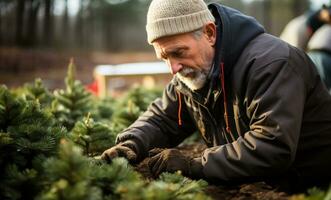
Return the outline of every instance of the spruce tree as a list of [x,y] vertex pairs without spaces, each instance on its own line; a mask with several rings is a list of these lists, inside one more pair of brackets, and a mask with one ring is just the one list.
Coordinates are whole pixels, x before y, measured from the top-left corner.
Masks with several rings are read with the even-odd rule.
[[[197,200],[204,200],[211,199],[204,193],[203,189],[208,185],[207,182],[202,180],[194,181],[181,175],[179,171],[175,173],[162,173],[158,180],[151,182],[149,187],[145,190],[145,198],[148,199],[163,198],[167,199],[171,199],[192,200],[190,199]],[[164,193],[160,195],[158,192]]]
[[111,120],[112,124],[112,129],[117,133],[121,132],[122,130],[126,128],[130,125],[142,114],[142,110],[134,103],[129,99],[126,106],[118,106],[119,108],[114,113]]
[[140,87],[135,87],[130,90],[127,93],[123,98],[121,101],[123,106],[124,105],[127,104],[128,101],[130,101],[138,107],[141,111],[145,111],[151,102],[155,100],[156,98],[161,96],[161,90],[157,89],[148,89]]
[[97,185],[103,192],[103,199],[125,199],[130,200],[134,199],[139,200],[153,200],[157,199],[166,200],[208,200],[210,199],[203,191],[207,184],[204,180],[194,181],[182,176],[179,172],[173,174],[167,173],[163,173],[158,180],[152,181],[144,180],[137,172],[133,171],[133,168],[129,165],[127,160],[123,158],[115,158],[110,165],[102,163],[101,165],[94,165],[92,180],[93,185]]
[[78,120],[81,120],[90,111],[91,107],[91,94],[88,92],[86,90],[79,80],[75,80],[75,66],[72,59],[68,67],[68,72],[65,81],[66,89],[56,90],[54,92],[55,99],[52,104],[53,113],[60,122],[70,131]]
[[81,148],[68,140],[62,140],[58,156],[56,157],[50,158],[44,163],[45,175],[48,179],[45,189],[39,194],[37,199],[48,200],[69,200],[110,199],[123,199],[121,196],[123,191],[117,190],[120,186],[125,185],[130,187],[141,188],[144,184],[137,172],[134,172],[125,159],[122,158],[114,159],[110,165],[103,162],[104,161],[99,161],[83,156]]
[[304,194],[299,194],[291,196],[290,200],[330,200],[331,198],[331,184],[327,190],[325,190],[325,191],[316,187],[311,188]]
[[98,187],[91,185],[91,177],[94,172],[87,158],[83,156],[80,148],[76,146],[71,142],[67,140],[61,140],[61,144],[59,152],[57,157],[52,157],[45,161],[43,165],[47,179],[46,186],[42,192],[38,195],[37,199],[42,200],[97,200],[102,199],[102,191]]
[[140,174],[134,171],[132,167],[131,167],[126,159],[122,158],[117,158],[112,160],[111,164],[102,163],[99,165],[94,165],[93,174],[91,178],[92,183],[100,188],[103,192],[103,199],[107,200],[110,199],[114,200],[127,199],[143,199],[142,192],[147,184],[147,182],[142,179]]
[[114,132],[118,133],[132,124],[141,114],[147,110],[148,105],[158,97],[161,96],[161,90],[157,89],[152,89],[154,90],[136,87],[128,91],[126,95],[117,102],[115,106],[117,108],[112,115],[111,121],[112,123],[111,125],[114,131]]
[[71,132],[71,137],[74,142],[82,147],[85,155],[91,156],[95,156],[100,154],[106,149],[114,145],[115,143],[115,138],[116,136],[110,128],[105,124],[99,122],[95,122],[90,116],[90,113],[86,118],[82,120],[77,122]]
[[111,97],[106,97],[101,99],[95,98],[94,99],[93,103],[94,107],[93,110],[91,113],[92,118],[96,121],[105,123],[110,124],[111,118],[116,108],[116,100]]
[[23,93],[26,99],[29,100],[38,100],[42,107],[50,107],[52,100],[53,100],[53,96],[47,88],[45,87],[40,78],[36,78],[33,84],[29,83],[24,85],[24,91]]
[[7,132],[7,130],[10,125],[14,125],[16,122],[18,125],[18,120],[16,120],[23,109],[24,105],[24,103],[22,99],[16,99],[3,84],[0,87],[0,131],[3,132]]
[[54,155],[57,151],[57,146],[59,139],[65,135],[65,130],[57,126],[52,114],[41,109],[38,100],[30,101],[15,97],[6,87],[2,86],[0,88],[0,169],[2,173],[0,175],[0,199],[32,199],[40,189],[42,169],[40,164],[48,157]]
[[[58,90],[54,92],[55,99],[52,103],[52,111],[47,110],[51,96],[40,80],[36,80],[35,85],[26,85],[24,98],[16,96],[5,87],[0,85],[0,171],[0,199],[47,199],[51,200],[64,199],[97,199],[139,199],[143,200],[162,199],[168,200],[177,199],[209,199],[202,191],[206,184],[202,181],[193,181],[184,177],[177,173],[173,174],[163,173],[159,180],[153,181],[144,180],[129,164],[127,160],[123,158],[113,159],[111,164],[82,155],[84,154],[90,156],[98,155],[105,149],[113,145],[116,133],[133,123],[156,96],[141,89],[134,89],[120,102],[115,104],[113,100],[109,99],[93,108],[90,94],[86,91],[80,82],[75,80],[74,76],[75,72],[72,61],[68,68],[68,74],[65,80],[67,90]],[[104,124],[93,120],[94,117],[106,123],[111,116],[111,128]],[[72,132],[68,133],[64,127],[59,127],[60,123]],[[67,139],[60,142],[61,138]],[[76,142],[79,146],[72,142]]]
[[173,200],[182,200],[197,199],[195,200],[210,199],[202,192],[206,184],[204,181],[193,181],[180,175],[179,173],[173,174],[166,173],[162,174],[160,179],[156,181],[146,181],[129,165],[127,160],[123,158],[119,158],[113,159],[109,165],[103,161],[90,158],[83,156],[81,148],[68,140],[62,140],[58,156],[50,158],[43,165],[47,179],[44,189],[38,196],[37,200],[79,200],[99,199],[108,200],[119,200],[123,199],[134,200],[152,200],[156,199]]

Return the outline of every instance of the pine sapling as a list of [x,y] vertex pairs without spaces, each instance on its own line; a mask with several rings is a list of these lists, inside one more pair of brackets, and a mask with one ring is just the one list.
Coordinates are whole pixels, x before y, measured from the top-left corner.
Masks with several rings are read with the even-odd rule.
[[134,122],[142,113],[142,112],[139,107],[135,104],[129,99],[126,106],[122,107],[121,107],[115,112],[114,113],[111,120],[112,124],[112,129],[113,127],[114,132],[118,133],[120,132]]
[[71,137],[74,142],[82,147],[84,151],[84,154],[90,156],[100,155],[104,150],[114,145],[115,143],[115,135],[109,127],[105,124],[98,122],[94,122],[94,121],[90,116],[90,112],[85,119],[82,120],[77,122],[71,132]]
[[24,87],[24,95],[27,100],[38,100],[42,107],[50,107],[51,103],[53,99],[53,96],[46,87],[45,87],[40,78],[36,78],[38,79],[35,79],[34,84],[25,84]]
[[50,158],[43,164],[45,172],[45,176],[48,178],[47,184],[43,191],[38,195],[37,199],[44,200],[97,200],[102,199],[102,194],[101,190],[97,187],[91,185],[91,177],[93,173],[90,163],[87,158],[83,156],[80,148],[76,146],[71,142],[67,140],[61,140],[60,150],[57,157]]
[[41,164],[47,157],[54,155],[57,151],[57,146],[59,139],[65,135],[65,130],[57,126],[52,114],[43,110],[38,101],[27,101],[21,98],[16,97],[12,94],[4,87],[0,87],[0,126],[1,131],[0,142],[0,169],[3,173],[0,174],[0,199],[14,199],[18,198],[31,199],[40,191],[42,180],[41,175],[43,174]]
[[75,80],[75,66],[72,59],[68,67],[67,77],[65,79],[66,90],[55,90],[54,93],[55,99],[52,103],[52,109],[54,114],[59,121],[70,131],[73,127],[77,120],[81,120],[91,109],[91,93],[87,92],[85,88],[79,80]]

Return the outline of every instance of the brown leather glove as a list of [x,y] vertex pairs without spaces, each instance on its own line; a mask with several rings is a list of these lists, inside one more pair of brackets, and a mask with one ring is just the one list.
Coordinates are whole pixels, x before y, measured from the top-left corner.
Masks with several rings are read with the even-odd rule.
[[101,156],[101,159],[107,161],[109,164],[114,158],[119,157],[125,157],[131,164],[136,162],[137,160],[137,155],[135,151],[134,150],[134,142],[130,141],[126,141],[122,143],[120,143],[104,151]]
[[201,160],[200,158],[193,159],[182,154],[179,150],[175,149],[164,149],[166,150],[158,149],[154,149],[150,151],[150,157],[151,157],[148,163],[150,170],[154,176],[154,177],[158,177],[162,172],[175,172],[179,170],[181,171],[183,175],[187,176],[194,179],[199,179],[204,177],[202,169],[202,165]]

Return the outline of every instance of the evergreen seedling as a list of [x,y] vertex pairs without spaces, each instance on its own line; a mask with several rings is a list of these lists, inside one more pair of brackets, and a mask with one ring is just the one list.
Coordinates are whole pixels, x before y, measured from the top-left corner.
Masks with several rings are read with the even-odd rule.
[[39,195],[37,199],[44,200],[97,200],[102,199],[102,194],[99,188],[92,185],[90,179],[93,173],[92,168],[86,157],[82,156],[81,149],[70,142],[66,140],[62,140],[58,156],[53,158],[48,159],[44,164],[45,173],[48,178],[48,182],[46,187],[44,191]]
[[72,59],[68,67],[68,71],[67,76],[65,79],[66,90],[58,90],[54,91],[55,100],[53,101],[52,106],[53,112],[57,119],[70,131],[78,120],[81,120],[91,109],[91,94],[85,90],[84,86],[83,86],[79,80],[75,80],[75,66]]
[[203,190],[208,184],[204,180],[194,181],[182,176],[179,171],[176,173],[162,173],[159,179],[150,183],[150,184],[144,192],[144,199],[165,199],[169,200],[173,199],[184,200],[205,200],[211,199],[205,194],[204,194]]
[[153,90],[149,90],[142,88],[132,88],[117,104],[118,109],[114,110],[111,121],[114,132],[118,133],[129,126],[130,125],[146,110],[149,104],[159,96],[161,95],[161,93],[158,89]]
[[21,98],[17,98],[4,87],[0,87],[0,143],[0,169],[2,173],[0,175],[0,199],[32,199],[41,188],[42,181],[41,177],[42,173],[41,163],[48,157],[54,155],[57,151],[57,146],[59,139],[65,135],[64,129],[57,127],[54,119],[51,113],[42,110],[38,101],[27,101]]
[[114,98],[109,97],[105,97],[107,98],[99,99],[94,99],[93,105],[95,105],[95,108],[93,113],[91,113],[92,116],[95,121],[102,122],[109,124],[110,124],[110,121],[116,107]]
[[114,132],[118,133],[133,123],[142,113],[142,112],[138,106],[133,103],[133,101],[129,100],[128,99],[127,105],[119,108],[113,115],[111,120],[114,131]]
[[142,180],[140,175],[131,168],[126,159],[122,158],[117,158],[112,160],[111,164],[107,164],[97,165],[94,166],[94,172],[92,178],[93,185],[95,185],[102,189],[104,197],[104,199],[114,199],[112,200],[121,199],[142,199],[142,191],[147,183]]
[[53,99],[53,96],[49,91],[43,84],[41,79],[39,78],[34,81],[34,84],[25,84],[24,89],[25,92],[24,93],[26,99],[29,100],[38,100],[42,107],[50,107],[51,103]]
[[138,87],[134,87],[126,94],[122,100],[122,104],[125,105],[130,101],[135,105],[142,111],[145,111],[148,107],[150,103],[156,99],[156,98],[161,96],[161,91],[156,89],[149,89]]
[[[95,200],[102,199],[126,199],[122,196],[133,188],[141,190],[144,183],[140,178],[140,176],[129,167],[127,161],[122,158],[114,159],[110,165],[103,162],[92,161],[92,160],[82,155],[82,151],[83,150],[69,141],[63,140],[61,143],[60,150],[58,156],[47,160],[44,164],[44,168],[48,179],[48,185],[43,192],[39,195],[37,199],[48,200],[87,200],[91,199]],[[136,196],[140,194],[133,194]]]
[[83,148],[84,152],[84,154],[89,156],[93,156],[101,154],[104,150],[114,145],[115,143],[115,136],[112,131],[107,125],[102,123],[96,122],[91,118],[89,113],[88,116],[83,120],[77,122],[71,132],[71,136],[72,140]]
[[7,128],[11,125],[19,124],[19,122],[17,119],[19,116],[24,107],[24,103],[22,99],[18,99],[13,96],[5,86],[0,86],[0,131],[5,132],[7,132]]
[[295,195],[290,198],[290,200],[331,200],[331,186],[329,186],[329,189],[325,191],[322,190],[318,188],[314,187],[308,190],[306,195],[304,194]]

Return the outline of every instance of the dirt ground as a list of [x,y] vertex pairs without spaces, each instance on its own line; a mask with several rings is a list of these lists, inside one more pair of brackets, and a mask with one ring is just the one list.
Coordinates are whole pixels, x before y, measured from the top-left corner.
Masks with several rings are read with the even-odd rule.
[[[257,183],[234,185],[229,186],[209,184],[205,190],[206,194],[207,194],[216,200],[276,200],[282,200],[289,199],[290,195],[284,192],[277,191],[276,189],[267,184],[263,182],[255,182]],[[196,157],[202,154],[200,153],[207,147],[201,143],[195,143],[193,144],[181,146],[177,148],[185,155]],[[152,180],[152,176],[147,165],[149,158],[144,159],[135,169],[139,172],[145,177]]]

